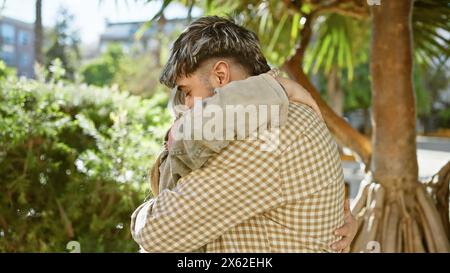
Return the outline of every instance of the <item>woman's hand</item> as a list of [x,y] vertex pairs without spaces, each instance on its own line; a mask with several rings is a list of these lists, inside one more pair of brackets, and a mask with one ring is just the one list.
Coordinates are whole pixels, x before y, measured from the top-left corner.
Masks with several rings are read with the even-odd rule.
[[339,228],[335,231],[335,235],[342,236],[341,240],[332,244],[331,247],[335,250],[341,252],[349,252],[350,248],[350,245],[357,233],[358,226],[356,220],[351,213],[350,208],[350,203],[348,199],[344,203],[345,222],[343,226]]
[[322,115],[319,108],[317,104],[308,91],[295,81],[286,78],[280,77],[275,77],[276,80],[283,86],[287,93],[288,97],[289,100],[292,101],[305,104],[309,106],[323,119]]

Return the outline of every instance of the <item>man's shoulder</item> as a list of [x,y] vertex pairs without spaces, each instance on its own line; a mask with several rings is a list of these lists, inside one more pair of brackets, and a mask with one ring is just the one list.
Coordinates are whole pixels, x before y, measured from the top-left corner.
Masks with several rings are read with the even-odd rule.
[[286,124],[286,129],[295,128],[297,132],[302,132],[307,130],[313,126],[317,126],[319,124],[324,122],[317,113],[309,106],[305,104],[293,102],[290,102],[289,105],[288,120]]
[[290,101],[289,106],[287,122],[280,128],[280,142],[281,146],[280,149],[284,150],[303,135],[308,135],[312,137],[316,134],[329,134],[328,129],[325,123],[320,117],[312,108],[307,105],[299,103],[291,102]]

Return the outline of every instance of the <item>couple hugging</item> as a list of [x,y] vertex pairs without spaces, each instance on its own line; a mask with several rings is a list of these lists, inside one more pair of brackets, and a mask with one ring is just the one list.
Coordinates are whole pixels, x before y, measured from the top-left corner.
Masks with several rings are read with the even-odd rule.
[[337,146],[329,132],[312,97],[299,84],[278,75],[277,70],[271,70],[261,51],[257,35],[227,19],[211,16],[198,19],[189,25],[174,43],[168,62],[164,68],[160,79],[162,83],[174,89],[171,104],[176,114],[175,122],[166,135],[163,149],[150,172],[153,197],[139,206],[131,215],[131,231],[133,239],[138,243],[142,252],[342,252],[347,250],[356,232],[356,223],[350,212],[344,192],[344,179]]

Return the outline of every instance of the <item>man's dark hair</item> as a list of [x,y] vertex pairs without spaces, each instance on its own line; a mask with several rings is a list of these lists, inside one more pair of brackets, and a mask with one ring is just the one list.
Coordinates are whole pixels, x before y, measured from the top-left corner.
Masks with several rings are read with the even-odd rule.
[[253,32],[243,27],[236,24],[232,20],[216,16],[206,16],[198,19],[190,24],[174,43],[167,63],[164,68],[160,77],[160,82],[171,88],[175,87],[177,78],[181,76],[187,76],[195,72],[202,62],[214,57],[230,58],[244,67],[251,76],[258,75],[271,70],[266,59],[262,53],[257,35]]

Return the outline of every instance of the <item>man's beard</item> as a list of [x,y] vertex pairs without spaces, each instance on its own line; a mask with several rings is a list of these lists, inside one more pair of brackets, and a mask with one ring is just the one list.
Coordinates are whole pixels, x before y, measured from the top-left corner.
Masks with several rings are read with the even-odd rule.
[[204,84],[208,90],[210,96],[214,95],[214,89],[215,89],[212,84],[210,78],[206,76],[202,76],[201,78],[202,84]]

